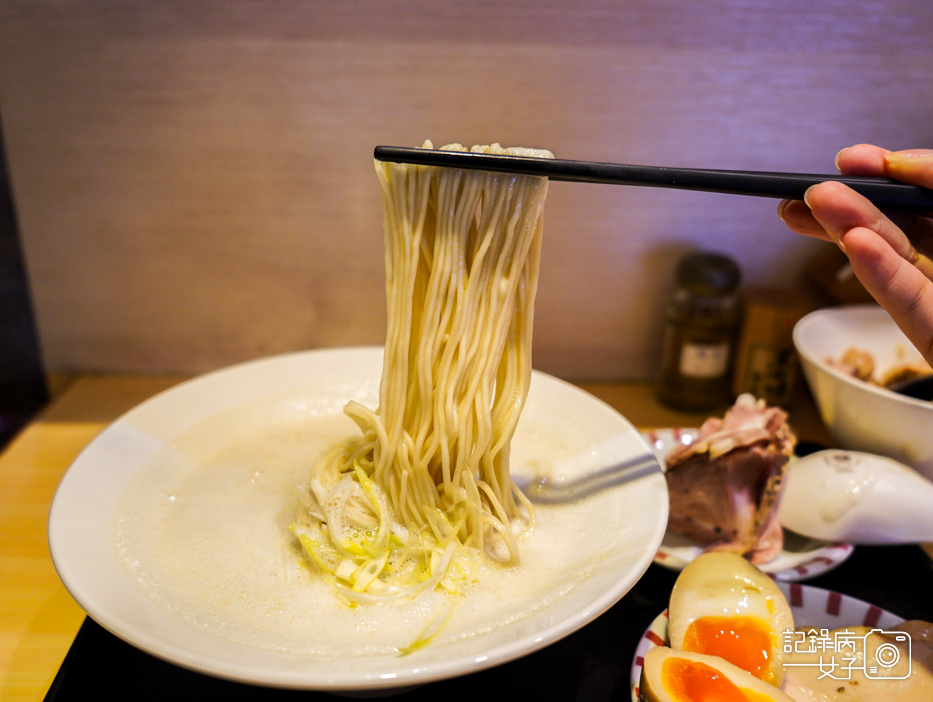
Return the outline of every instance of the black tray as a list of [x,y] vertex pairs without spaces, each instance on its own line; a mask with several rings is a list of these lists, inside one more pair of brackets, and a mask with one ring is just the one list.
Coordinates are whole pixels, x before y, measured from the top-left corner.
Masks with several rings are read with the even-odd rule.
[[[528,700],[630,701],[630,668],[638,641],[653,619],[664,610],[677,573],[652,564],[645,574],[613,608],[575,634],[524,658],[478,673],[392,693],[392,700],[449,700],[454,698]],[[335,699],[328,693],[272,689],[231,682],[193,672],[156,658],[137,649],[104,630],[92,620],[86,618],[46,698],[47,702],[68,702],[88,699],[175,702],[213,699],[254,701]],[[933,620],[933,563],[918,546],[858,547],[845,563],[805,584],[840,592],[877,605],[907,619]]]

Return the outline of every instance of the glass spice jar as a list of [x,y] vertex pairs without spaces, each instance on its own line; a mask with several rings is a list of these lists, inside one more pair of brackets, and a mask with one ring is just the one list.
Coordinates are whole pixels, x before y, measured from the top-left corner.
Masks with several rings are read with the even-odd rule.
[[689,411],[707,411],[729,405],[732,397],[730,372],[740,312],[737,291],[741,278],[739,266],[728,256],[710,252],[696,252],[686,256],[679,262],[676,272],[677,289],[666,310],[666,323],[660,370],[656,390],[659,401],[672,408]]

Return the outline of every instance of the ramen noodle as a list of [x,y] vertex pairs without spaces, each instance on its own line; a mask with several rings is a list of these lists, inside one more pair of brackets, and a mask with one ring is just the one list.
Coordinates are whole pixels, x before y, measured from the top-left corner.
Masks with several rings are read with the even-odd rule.
[[[518,539],[534,525],[534,508],[509,478],[510,443],[527,396],[531,374],[531,341],[547,180],[541,177],[375,162],[383,194],[387,308],[387,331],[378,407],[374,410],[352,400],[343,410],[359,426],[359,433],[334,443],[315,459],[307,486],[306,510],[292,528],[310,561],[351,604],[409,597],[437,588],[455,593],[472,582],[472,561],[479,556],[514,565],[519,562]],[[552,157],[550,152],[501,148],[498,144],[470,149],[487,153]],[[458,144],[443,149],[466,151]]]

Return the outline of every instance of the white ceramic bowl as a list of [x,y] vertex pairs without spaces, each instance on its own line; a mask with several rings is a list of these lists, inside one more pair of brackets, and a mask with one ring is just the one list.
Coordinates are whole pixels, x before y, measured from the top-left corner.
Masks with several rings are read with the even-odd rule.
[[[402,688],[476,672],[537,651],[589,623],[619,600],[648,568],[664,534],[668,504],[665,479],[656,461],[650,473],[572,503],[538,506],[536,530],[521,542],[526,565],[537,564],[526,584],[471,603],[467,596],[429,645],[401,657],[392,642],[409,642],[422,626],[416,608],[390,626],[370,626],[325,589],[325,600],[315,601],[317,589],[292,588],[300,572],[276,535],[275,524],[293,499],[283,490],[278,506],[256,491],[248,508],[266,516],[269,562],[259,564],[247,554],[250,539],[262,539],[262,526],[246,538],[234,537],[234,525],[222,529],[231,536],[215,540],[218,531],[192,530],[191,546],[207,564],[212,552],[237,563],[245,584],[229,586],[236,578],[211,579],[210,564],[203,583],[194,578],[178,588],[164,579],[162,565],[175,557],[144,546],[131,564],[120,551],[114,528],[128,506],[131,521],[148,526],[152,506],[128,487],[147,475],[170,481],[152,488],[153,502],[173,501],[189,480],[217,475],[235,476],[245,466],[261,484],[278,472],[289,488],[306,477],[309,447],[333,430],[354,431],[341,409],[350,399],[376,406],[383,355],[381,347],[308,350],[247,362],[201,376],[164,392],[123,415],[90,444],[69,469],[56,492],[49,519],[49,547],[57,571],[71,594],[99,624],[142,650],[179,665],[222,678],[271,687],[324,690],[355,696],[397,693]],[[512,442],[512,474],[529,484],[545,468],[560,482],[652,456],[636,428],[612,408],[564,381],[534,371],[525,409]],[[339,614],[337,619],[306,620],[275,600],[306,598],[309,609]],[[239,602],[272,573],[277,593],[264,598],[254,612]],[[206,523],[224,518],[203,499],[188,512]],[[378,643],[382,632],[390,638],[388,646]]]
[[913,399],[851,377],[831,366],[826,360],[840,358],[847,349],[854,346],[873,355],[876,369],[883,370],[896,365],[923,359],[883,309],[872,304],[821,309],[809,314],[796,324],[793,336],[805,375],[824,423],[840,448],[868,452],[890,457],[913,467],[928,478],[933,479],[933,403]]

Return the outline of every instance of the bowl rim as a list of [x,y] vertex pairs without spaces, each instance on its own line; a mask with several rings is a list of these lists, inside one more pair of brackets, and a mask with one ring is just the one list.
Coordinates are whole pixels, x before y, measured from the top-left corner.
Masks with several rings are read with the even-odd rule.
[[896,325],[884,309],[877,305],[869,304],[856,304],[821,308],[808,313],[795,324],[792,333],[793,342],[798,355],[820,370],[850,386],[870,393],[880,398],[910,406],[917,407],[927,412],[933,411],[933,403],[899,394],[886,388],[868,383],[845,373],[829,365],[824,358],[819,357],[802,347],[800,339],[804,327],[814,324],[818,318],[827,317],[849,316],[859,312],[863,313],[877,311],[877,316],[887,318],[896,329]]

